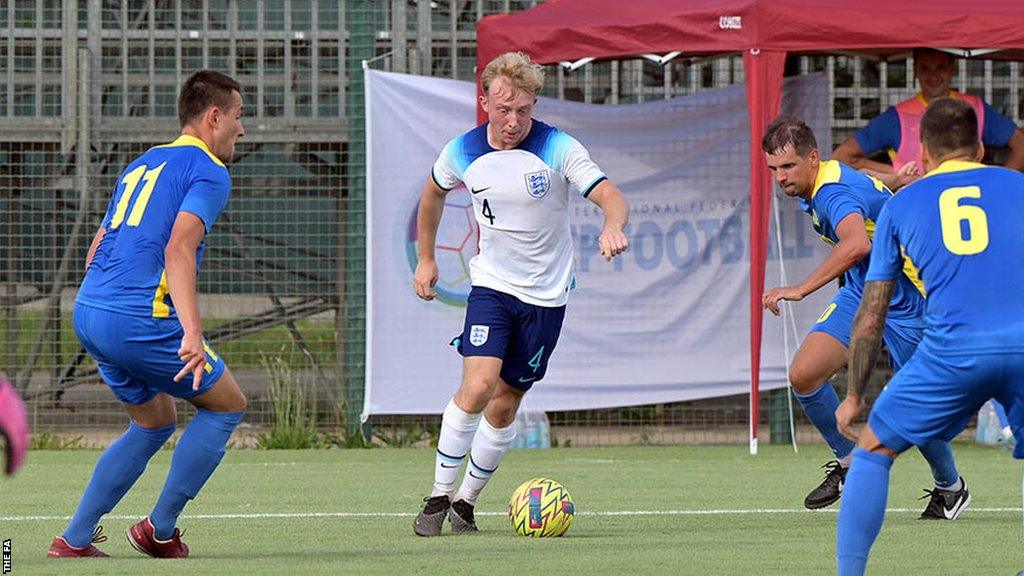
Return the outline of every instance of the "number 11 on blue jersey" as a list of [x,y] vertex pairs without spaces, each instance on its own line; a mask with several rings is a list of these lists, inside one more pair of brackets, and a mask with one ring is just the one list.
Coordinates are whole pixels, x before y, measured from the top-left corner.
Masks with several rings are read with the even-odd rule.
[[144,164],[137,167],[122,178],[121,183],[126,186],[118,201],[115,213],[112,217],[110,227],[114,229],[118,228],[124,220],[128,205],[140,181],[145,180],[145,184],[142,188],[129,216],[127,222],[127,226],[138,226],[160,174],[166,165],[166,161],[155,168],[147,170],[148,166]]

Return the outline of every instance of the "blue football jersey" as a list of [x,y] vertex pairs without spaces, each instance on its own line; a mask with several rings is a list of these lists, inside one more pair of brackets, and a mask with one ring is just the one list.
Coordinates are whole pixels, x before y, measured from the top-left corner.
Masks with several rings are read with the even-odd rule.
[[917,268],[927,296],[925,319],[927,325],[923,341],[936,349],[967,353],[1024,350],[1024,254],[1024,225],[1020,222],[1024,209],[1024,175],[1013,170],[960,161],[949,161],[901,191],[884,208],[879,218],[867,281],[890,280],[900,275],[904,258],[909,259]]
[[[175,317],[175,311],[169,295],[164,264],[164,252],[179,212],[189,212],[202,220],[208,233],[227,203],[230,194],[231,180],[225,166],[199,138],[183,135],[173,142],[151,148],[128,165],[118,178],[102,226],[106,231],[93,257],[77,297],[78,303],[131,315],[162,318]],[[196,256],[197,272],[201,264],[206,240],[199,244]]]
[[[868,239],[873,238],[878,217],[883,207],[894,195],[881,182],[838,161],[830,160],[821,162],[810,202],[799,199],[801,208],[811,216],[813,227],[827,244],[834,245],[840,241],[835,229],[843,219],[853,213],[860,214],[864,220]],[[902,275],[896,285],[890,306],[890,313],[905,316],[918,316],[923,313],[924,305],[920,287],[915,285],[912,276]],[[845,284],[858,295],[862,294],[870,258],[864,258],[844,273]]]

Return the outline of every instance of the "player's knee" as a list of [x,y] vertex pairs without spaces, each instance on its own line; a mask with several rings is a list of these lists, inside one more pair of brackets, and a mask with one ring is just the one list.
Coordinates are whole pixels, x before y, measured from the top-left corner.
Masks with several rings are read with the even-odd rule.
[[789,379],[790,385],[797,394],[806,395],[812,393],[824,383],[814,375],[799,367],[795,366],[789,370]]
[[245,412],[247,408],[247,397],[239,390],[235,390],[206,399],[201,403],[196,405],[208,410],[216,412]]
[[247,399],[233,375],[230,371],[226,371],[216,384],[209,399],[211,401],[205,406],[216,411],[227,412],[244,412],[247,407]]
[[866,424],[861,432],[858,442],[859,448],[873,453],[882,454],[894,460],[900,453],[884,445],[877,437],[869,424]]
[[514,423],[515,419],[515,414],[512,414],[511,417],[503,416],[499,417],[495,417],[493,422],[489,421],[491,425],[495,428],[503,429],[509,427]]
[[125,404],[125,409],[130,417],[139,427],[149,430],[154,430],[164,428],[177,422],[177,413],[173,399],[165,394],[160,394],[149,401],[139,405]]
[[877,454],[881,454],[895,460],[899,454],[899,453],[891,449],[877,441],[871,442],[865,441],[862,437],[858,442],[858,447],[864,450]]
[[247,397],[239,390],[238,393],[233,395],[226,404],[226,411],[233,412],[245,412],[247,408]]
[[154,430],[161,429],[176,423],[176,411],[169,414],[136,414],[132,416],[132,420],[140,427],[147,430]]
[[485,416],[493,427],[498,428],[506,428],[514,423],[517,409],[518,407],[509,402],[496,402],[497,398],[489,403],[485,412]]
[[493,394],[498,382],[497,378],[481,375],[467,377],[462,387],[465,394],[475,401],[479,401],[486,404]]

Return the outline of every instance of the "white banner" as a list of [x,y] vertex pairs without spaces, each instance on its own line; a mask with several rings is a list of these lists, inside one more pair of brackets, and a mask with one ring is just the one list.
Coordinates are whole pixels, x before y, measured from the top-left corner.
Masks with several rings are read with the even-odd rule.
[[[743,393],[749,389],[749,125],[744,87],[738,85],[680,98],[620,106],[592,105],[540,98],[534,116],[577,137],[630,202],[629,250],[610,264],[599,257],[596,239],[604,221],[600,209],[577,194],[569,209],[576,243],[578,288],[570,296],[563,331],[546,377],[530,391],[530,408],[544,411],[599,408],[667,402]],[[368,267],[367,372],[364,417],[370,414],[440,413],[460,383],[461,358],[449,342],[461,332],[469,284],[467,260],[476,252],[477,229],[468,193],[461,187],[449,194],[438,237],[439,300],[423,303],[412,291],[412,276],[416,260],[415,219],[419,193],[443,144],[474,126],[476,91],[472,83],[373,71],[366,71],[368,154]],[[779,193],[783,255],[790,284],[802,279],[828,252],[795,202]],[[827,78],[820,74],[786,79],[783,109],[805,117],[827,154],[831,142]],[[787,361],[783,346],[783,321],[765,312],[761,389],[785,386]],[[836,291],[833,284],[793,307],[800,339]],[[766,285],[780,285],[777,241],[772,223]],[[790,337],[790,354],[799,342]]]

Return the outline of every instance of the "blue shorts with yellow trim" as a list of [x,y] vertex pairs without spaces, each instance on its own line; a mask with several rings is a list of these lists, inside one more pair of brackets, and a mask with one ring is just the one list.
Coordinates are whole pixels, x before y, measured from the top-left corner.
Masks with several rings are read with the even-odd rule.
[[207,366],[199,391],[192,389],[193,376],[187,375],[178,383],[172,379],[185,366],[178,354],[184,332],[177,318],[152,318],[128,315],[76,303],[73,315],[74,327],[79,340],[88,353],[97,361],[102,378],[120,401],[136,405],[146,403],[161,392],[185,399],[197,396],[209,390],[220,379],[227,367],[222,358],[206,342]]
[[[894,370],[898,370],[910,359],[921,340],[925,326],[923,318],[917,316],[907,317],[890,313],[887,317],[883,335],[883,339],[889,352]],[[809,332],[824,332],[834,337],[845,346],[849,347],[855,316],[862,296],[847,287],[842,287]]]
[[934,351],[926,344],[922,344],[911,359],[891,380],[875,402],[869,417],[869,423],[880,443],[899,453],[914,445],[921,446],[935,440],[950,441],[960,433],[985,402],[993,397],[1006,407],[1011,427],[1017,439],[1016,458],[1024,458],[1024,357],[1020,351],[1008,351],[1004,353],[969,354]]
[[544,377],[549,360],[558,340],[565,315],[565,306],[545,307],[525,303],[513,296],[485,287],[473,286],[469,295],[463,333],[451,342],[462,356],[489,356],[503,359],[500,376],[504,382],[517,389],[527,391]]

